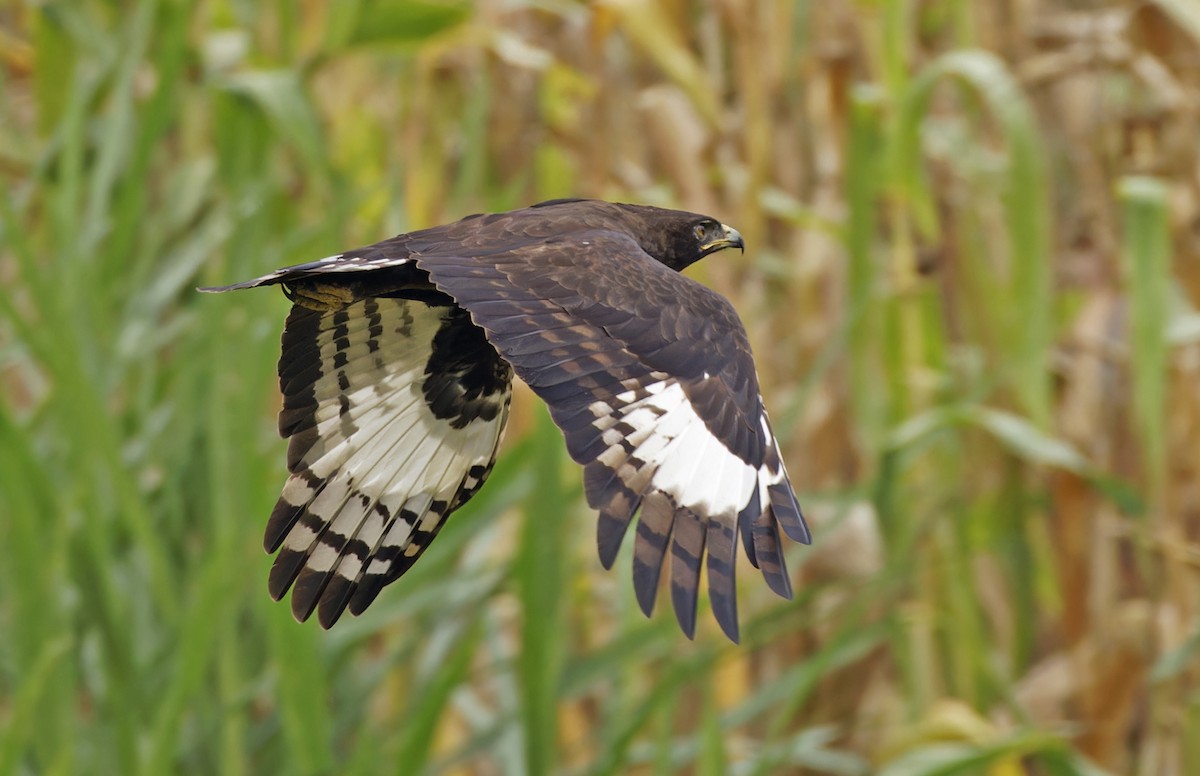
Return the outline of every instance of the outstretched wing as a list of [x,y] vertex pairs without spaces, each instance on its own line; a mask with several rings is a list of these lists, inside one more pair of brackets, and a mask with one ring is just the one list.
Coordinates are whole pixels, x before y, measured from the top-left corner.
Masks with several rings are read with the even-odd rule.
[[670,587],[675,614],[686,635],[693,636],[701,560],[707,554],[708,587],[715,617],[729,638],[738,640],[735,586],[736,533],[740,531],[746,552],[775,593],[792,596],[777,528],[801,543],[810,540],[762,404],[748,339],[736,314],[724,298],[653,260],[628,236],[598,230],[477,256],[412,255],[436,286],[467,311],[514,370],[547,403],[573,458],[584,466],[585,492],[590,506],[599,510],[598,538],[601,563],[610,567],[631,519],[640,508],[634,553],[634,583],[639,603],[648,615],[653,607],[664,556],[671,550]]
[[479,490],[491,469],[509,408],[511,371],[459,307],[406,298],[369,297],[324,312],[293,305],[283,336],[279,375],[284,401],[279,420],[280,434],[289,438],[288,465],[291,475],[270,518],[264,540],[267,552],[279,551],[269,577],[269,591],[278,600],[292,587],[292,611],[299,620],[306,620],[316,608],[321,626],[329,628],[347,607],[357,615],[369,605],[383,586],[406,572],[436,535],[447,516]]

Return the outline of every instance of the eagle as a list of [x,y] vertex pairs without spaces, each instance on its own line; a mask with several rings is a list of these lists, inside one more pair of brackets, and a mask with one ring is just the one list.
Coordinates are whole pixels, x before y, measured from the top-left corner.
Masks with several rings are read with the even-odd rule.
[[279,284],[293,304],[283,330],[278,375],[283,398],[278,431],[288,441],[288,478],[265,529],[264,549],[276,555],[269,575],[268,592],[278,601],[290,590],[293,616],[331,628],[347,608],[356,616],[415,563],[451,514],[482,488],[494,464],[508,414],[514,373],[546,403],[573,459],[582,466],[585,499],[596,512],[599,562],[609,569],[636,514],[632,583],[642,612],[651,615],[668,551],[670,599],[681,630],[693,639],[702,562],[714,618],[732,642],[740,638],[734,585],[738,533],[749,560],[776,594],[791,599],[792,591],[781,548],[780,530],[797,543],[811,540],[764,407],[748,337],[733,307],[725,298],[679,272],[706,255],[745,244],[736,230],[702,214],[596,200],[564,199],[501,213],[478,214],[228,286],[199,289],[211,293]]

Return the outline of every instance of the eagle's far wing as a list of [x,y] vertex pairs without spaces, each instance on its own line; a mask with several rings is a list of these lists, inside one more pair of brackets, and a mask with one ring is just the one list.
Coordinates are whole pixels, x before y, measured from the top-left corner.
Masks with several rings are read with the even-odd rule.
[[280,434],[289,438],[288,466],[291,473],[269,521],[263,541],[269,553],[279,550],[269,576],[269,591],[277,601],[292,587],[292,611],[302,621],[318,610],[319,624],[328,629],[347,607],[360,614],[384,586],[405,572],[437,534],[446,517],[475,493],[489,474],[508,413],[511,371],[460,308],[404,298],[368,297],[323,312],[295,304],[286,322],[278,370],[283,402],[279,420]]
[[250,280],[229,285],[198,288],[201,293],[217,293],[254,288],[270,285],[287,284],[313,279],[317,280],[351,282],[354,275],[399,267],[410,263],[407,253],[400,245],[391,250],[372,253],[363,253],[368,249],[337,254],[318,260],[282,268]]
[[727,300],[651,259],[629,236],[594,230],[477,257],[412,255],[438,288],[467,311],[514,370],[547,403],[574,459],[583,465],[586,500],[599,511],[598,538],[601,562],[610,567],[633,514],[641,507],[634,552],[634,587],[642,610],[651,613],[663,560],[671,552],[670,584],[673,607],[684,633],[693,636],[701,561],[707,551],[708,589],[715,617],[729,638],[738,641],[735,587],[736,534],[740,531],[747,554],[774,592],[790,598],[791,588],[779,542],[778,525],[794,540],[809,543],[809,537],[759,396],[757,378],[745,330]]

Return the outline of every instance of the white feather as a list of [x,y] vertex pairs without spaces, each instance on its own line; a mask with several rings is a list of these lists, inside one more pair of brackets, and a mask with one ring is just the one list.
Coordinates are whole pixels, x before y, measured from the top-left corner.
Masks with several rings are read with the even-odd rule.
[[[680,383],[670,378],[645,385],[640,391],[628,389],[614,398],[630,403],[615,410],[603,402],[597,401],[588,407],[597,417],[593,424],[609,447],[599,456],[599,460],[614,469],[626,484],[639,482],[648,471],[654,473],[650,481],[655,488],[670,495],[676,504],[709,515],[734,515],[750,500],[757,473],[714,436],[694,410]],[[618,422],[633,428],[622,440],[635,449],[627,455],[614,428]],[[629,458],[641,462],[644,468],[636,470]]]

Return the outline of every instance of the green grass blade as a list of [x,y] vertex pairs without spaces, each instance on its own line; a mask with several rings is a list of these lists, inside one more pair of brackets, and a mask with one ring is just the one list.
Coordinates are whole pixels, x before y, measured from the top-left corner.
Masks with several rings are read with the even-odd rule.
[[994,327],[1009,334],[999,344],[1005,349],[1003,366],[1007,383],[1036,424],[1046,428],[1050,418],[1050,389],[1048,359],[1054,337],[1048,209],[1045,163],[1033,111],[1019,84],[1004,62],[991,53],[980,51],[954,51],[937,58],[914,79],[901,106],[892,143],[894,184],[910,205],[919,232],[932,239],[938,232],[938,218],[928,184],[921,172],[921,134],[935,88],[947,79],[960,84],[981,100],[1002,131],[1008,147],[1007,174],[1002,193],[1007,223],[1007,278],[999,292],[1004,302]]
[[45,645],[36,663],[32,665],[19,690],[5,711],[8,721],[0,735],[0,773],[17,773],[22,751],[35,732],[34,728],[38,717],[37,713],[60,662],[66,657],[71,645],[64,636]]
[[696,736],[698,738],[696,770],[698,776],[723,776],[729,772],[729,761],[724,741],[725,736],[721,723],[720,714],[713,697],[711,686],[705,700],[701,720]]
[[1119,188],[1125,216],[1124,272],[1130,300],[1130,351],[1134,410],[1145,461],[1145,475],[1156,498],[1161,497],[1166,481],[1166,416],[1168,361],[1167,327],[1172,306],[1171,291],[1171,242],[1167,187],[1161,180],[1145,177],[1132,177],[1122,181]]
[[567,563],[568,498],[561,474],[563,465],[562,436],[544,412],[539,416],[535,457],[537,476],[531,497],[527,500],[514,572],[521,608],[521,651],[517,661],[521,684],[521,713],[527,772],[535,776],[552,773],[557,751],[557,703],[563,662],[562,635],[569,627],[565,615],[565,586]]
[[864,86],[855,91],[850,114],[850,137],[847,151],[846,196],[848,210],[844,238],[848,255],[847,302],[848,314],[847,329],[851,400],[855,417],[868,446],[875,447],[883,433],[885,422],[882,396],[874,389],[880,377],[879,355],[876,349],[880,334],[878,299],[884,288],[883,262],[876,256],[875,231],[880,191],[877,169],[880,163],[883,134],[878,93]]
[[468,675],[471,663],[484,632],[482,619],[478,617],[463,625],[443,629],[438,640],[441,648],[426,656],[427,674],[414,690],[407,717],[412,721],[402,732],[396,763],[397,776],[422,773],[428,760],[439,722],[453,693]]

